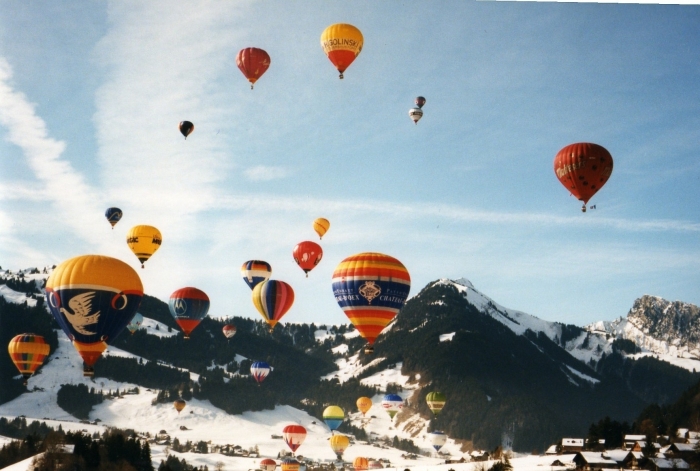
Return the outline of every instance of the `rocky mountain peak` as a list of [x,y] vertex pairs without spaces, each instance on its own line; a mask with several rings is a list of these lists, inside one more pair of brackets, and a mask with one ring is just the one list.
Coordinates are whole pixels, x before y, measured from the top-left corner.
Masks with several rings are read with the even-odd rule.
[[645,295],[636,300],[627,316],[627,320],[644,333],[660,340],[675,344],[686,345],[697,345],[700,341],[700,308],[692,304],[678,301],[672,302],[656,296]]

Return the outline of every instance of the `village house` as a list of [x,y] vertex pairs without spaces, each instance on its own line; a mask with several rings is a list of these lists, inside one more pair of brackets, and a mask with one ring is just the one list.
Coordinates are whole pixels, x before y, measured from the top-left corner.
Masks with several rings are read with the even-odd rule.
[[561,443],[561,452],[564,453],[578,452],[583,451],[584,447],[584,439],[572,438],[562,438]]
[[639,470],[646,461],[646,460],[642,452],[637,452],[626,450],[617,449],[615,450],[608,450],[602,453],[602,457],[611,459],[617,462],[620,468],[624,469],[635,470]]
[[650,471],[658,471],[687,470],[691,468],[688,463],[682,459],[656,458],[649,458],[645,469],[648,469]]
[[589,452],[581,451],[576,454],[573,460],[576,466],[576,470],[581,471],[594,471],[604,469],[619,469],[620,467],[617,461],[612,459],[603,457],[602,453],[598,452]]
[[646,435],[631,435],[627,434],[629,435],[625,435],[623,440],[624,444],[624,448],[630,450],[634,447],[637,442],[646,440]]
[[673,443],[671,445],[666,453],[666,456],[674,458],[678,458],[683,459],[687,461],[693,461],[693,459],[698,453],[695,448],[695,445],[683,443]]

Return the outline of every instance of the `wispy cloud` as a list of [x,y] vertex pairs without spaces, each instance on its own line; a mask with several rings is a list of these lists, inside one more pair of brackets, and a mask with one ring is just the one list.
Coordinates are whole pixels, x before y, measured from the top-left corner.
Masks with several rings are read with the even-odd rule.
[[278,166],[266,166],[260,165],[244,170],[244,175],[249,179],[253,181],[268,181],[286,178],[291,173],[286,168]]

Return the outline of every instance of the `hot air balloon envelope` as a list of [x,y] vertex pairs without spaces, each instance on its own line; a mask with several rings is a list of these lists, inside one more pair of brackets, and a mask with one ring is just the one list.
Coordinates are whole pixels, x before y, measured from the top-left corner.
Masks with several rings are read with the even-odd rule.
[[236,328],[235,326],[231,324],[226,324],[222,329],[224,336],[228,339],[232,338],[236,333]]
[[426,397],[426,401],[431,411],[436,415],[437,417],[445,405],[446,399],[445,395],[439,392],[429,392]]
[[261,361],[257,361],[251,364],[250,371],[251,375],[259,385],[269,375],[271,368],[268,363]]
[[304,441],[307,433],[306,429],[300,425],[287,425],[283,430],[283,436],[284,440],[292,451],[295,452],[301,445]]
[[274,460],[267,458],[265,459],[264,459],[260,462],[260,466],[262,471],[275,471],[277,464]]
[[372,405],[372,401],[370,398],[366,397],[360,397],[356,402],[356,404],[358,408],[363,415],[363,416],[371,409]]
[[252,90],[255,83],[266,71],[269,67],[271,62],[270,57],[267,52],[261,49],[253,47],[250,47],[240,50],[236,58],[236,63],[238,67],[251,84],[251,88]]
[[244,263],[241,268],[241,273],[245,282],[247,283],[252,290],[258,284],[269,279],[271,275],[271,267],[269,263],[259,260],[251,260]]
[[25,380],[24,383],[26,385],[28,378],[42,365],[44,360],[50,353],[50,348],[43,336],[31,333],[26,333],[18,335],[11,339],[8,345],[8,351],[13,362]]
[[329,442],[332,449],[336,454],[339,460],[342,456],[342,455],[349,445],[349,439],[347,436],[340,434],[335,434],[330,438]]
[[98,255],[82,255],[68,260],[58,265],[46,282],[45,292],[48,306],[53,316],[71,341],[85,362],[84,375],[93,376],[92,367],[107,347],[129,323],[134,316],[143,296],[143,286],[137,273],[127,264],[117,259]]
[[175,291],[171,295],[169,301],[169,309],[172,316],[183,331],[186,339],[206,315],[210,305],[210,301],[206,293],[196,288],[190,287],[186,287]]
[[293,251],[293,257],[295,261],[299,266],[307,275],[321,260],[323,256],[323,250],[317,243],[310,241],[305,241],[296,245]]
[[105,216],[109,223],[111,224],[112,228],[119,222],[123,215],[121,209],[114,207],[110,207],[105,211]]
[[192,122],[188,121],[183,121],[179,123],[179,129],[185,138],[186,139],[194,130],[194,125]]
[[286,313],[291,307],[294,301],[294,292],[290,285],[282,281],[273,280],[269,280],[260,283],[253,288],[252,296],[252,300],[255,307],[268,324],[272,330],[277,323]]
[[439,431],[434,431],[429,434],[429,440],[434,449],[438,451],[444,446],[447,440],[447,436],[443,432]]
[[366,252],[354,255],[346,258],[337,266],[332,276],[332,287],[335,298],[341,308],[359,332],[371,345],[403,306],[410,292],[410,276],[404,265],[393,257],[379,253]]
[[162,241],[162,236],[159,230],[153,226],[143,225],[139,225],[131,228],[127,236],[127,243],[132,251],[142,264],[142,269],[144,263],[160,248]]
[[361,52],[363,45],[363,36],[359,29],[352,25],[339,23],[327,27],[323,32],[320,39],[322,48],[330,60],[340,73],[340,79],[344,78],[343,73]]
[[323,419],[324,421],[330,429],[332,431],[336,430],[340,426],[344,420],[345,416],[344,412],[341,407],[335,406],[328,406],[323,412]]
[[298,471],[300,468],[300,462],[293,458],[287,458],[283,459],[280,465],[281,471]]
[[127,326],[127,328],[130,332],[133,335],[139,328],[142,324],[144,319],[142,315],[141,314],[137,312]]
[[424,97],[420,96],[419,96],[415,98],[415,103],[418,108],[422,108],[425,104],[426,103],[426,99]]
[[186,404],[186,403],[184,400],[180,399],[176,400],[175,400],[173,404],[174,408],[177,410],[178,414],[185,408]]
[[315,231],[321,239],[329,229],[331,223],[327,219],[323,218],[318,218],[313,222],[313,227]]
[[356,457],[353,462],[353,466],[355,470],[356,471],[365,471],[368,469],[369,465],[368,461],[366,458],[362,457]]
[[419,108],[411,108],[408,113],[410,118],[414,121],[415,125],[421,119],[423,115],[423,111]]
[[399,396],[395,394],[388,394],[384,396],[382,402],[382,406],[387,412],[392,419],[403,407],[403,399]]
[[583,202],[583,212],[590,198],[605,184],[611,175],[613,168],[613,159],[609,152],[602,146],[590,143],[575,143],[562,148],[554,158],[554,171],[560,183],[568,189],[574,197]]

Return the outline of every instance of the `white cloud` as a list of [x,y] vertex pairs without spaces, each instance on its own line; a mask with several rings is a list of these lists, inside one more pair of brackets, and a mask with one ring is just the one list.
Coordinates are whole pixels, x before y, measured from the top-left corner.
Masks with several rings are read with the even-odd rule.
[[243,174],[249,179],[253,181],[268,181],[286,178],[291,173],[283,167],[275,166],[265,166],[261,165],[246,169]]

